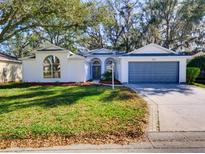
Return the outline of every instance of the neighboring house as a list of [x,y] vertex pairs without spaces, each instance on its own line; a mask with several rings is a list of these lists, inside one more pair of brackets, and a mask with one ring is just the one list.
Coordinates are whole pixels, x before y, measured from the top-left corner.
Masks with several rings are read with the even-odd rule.
[[21,81],[22,79],[22,65],[21,61],[17,60],[18,59],[14,57],[3,53],[0,53],[0,82],[12,82]]
[[172,51],[155,44],[149,44],[132,52],[128,53],[116,51],[105,49],[99,49],[93,50],[79,54],[78,55],[71,52],[62,48],[52,45],[43,48],[36,51],[34,56],[28,57],[23,60],[23,81],[26,82],[84,82],[90,80],[96,80],[100,79],[103,74],[107,71],[111,69],[111,64],[114,63],[115,65],[115,78],[123,83],[182,83],[186,82],[186,61],[188,56],[181,55]]

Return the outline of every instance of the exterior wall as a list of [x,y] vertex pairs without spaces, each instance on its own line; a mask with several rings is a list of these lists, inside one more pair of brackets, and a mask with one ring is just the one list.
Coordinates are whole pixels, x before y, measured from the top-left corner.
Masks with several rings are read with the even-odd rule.
[[86,59],[85,65],[85,69],[86,81],[90,80],[91,78],[91,74],[90,70],[91,72],[90,64]]
[[120,70],[121,65],[120,67],[121,62],[120,64],[120,59],[118,57],[116,60],[116,67],[115,72],[116,70],[115,77],[118,81],[119,80],[120,72],[121,68]]
[[186,83],[186,74],[187,60],[185,59],[181,59],[179,65],[179,82],[182,83]]
[[[83,59],[71,59],[66,57],[68,57],[68,53],[66,52],[57,52],[48,51],[44,52],[40,52],[36,54],[36,58],[35,59],[31,59],[23,60],[23,81],[26,82],[85,82],[86,80],[86,75],[85,68],[86,70],[85,60]],[[46,57],[50,55],[53,55],[58,57],[60,61],[60,67],[61,77],[59,78],[50,78],[52,79],[44,78],[43,75],[43,62]]]
[[23,60],[22,63],[23,81],[26,82],[36,82],[40,80],[38,74],[39,76],[39,71],[36,66],[37,66],[37,61],[36,63],[35,59],[26,59],[28,60]]
[[17,82],[22,80],[22,64],[20,63],[5,61],[0,61],[0,82]]
[[65,80],[67,80],[67,79],[72,82],[85,82],[86,80],[86,69],[85,60],[70,60],[70,62],[68,58],[68,63],[66,68],[65,66],[66,71],[65,76],[66,77]]
[[170,61],[168,62],[172,61],[179,62],[179,82],[181,83],[185,83],[186,81],[186,58],[180,57],[122,57],[124,58],[119,58],[121,59],[120,72],[119,80],[123,83],[128,83],[128,62],[135,62],[139,61],[140,63],[140,61],[147,62],[145,61],[149,62],[160,61],[158,62],[163,61],[167,61],[165,62]]

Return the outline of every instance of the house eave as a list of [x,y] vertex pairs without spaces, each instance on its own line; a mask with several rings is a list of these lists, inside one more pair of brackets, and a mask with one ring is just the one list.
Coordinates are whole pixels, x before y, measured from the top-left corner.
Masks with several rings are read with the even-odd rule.
[[68,59],[75,60],[85,60],[85,57],[84,56],[76,55],[71,55],[73,56],[68,56]]
[[145,48],[152,46],[150,47],[154,47],[160,49],[166,53],[170,53],[175,54],[175,52],[171,50],[166,48],[154,43],[153,43],[146,45],[140,48],[134,50],[129,53],[126,54],[142,54],[140,53],[143,49],[147,49]]
[[72,53],[70,51],[66,50],[61,50],[63,51],[59,50],[57,51],[53,51],[49,50],[51,51],[36,51],[35,53],[41,54],[50,53],[56,53],[54,54],[59,53]]
[[138,58],[182,58],[186,59],[191,58],[191,56],[179,55],[178,55],[166,56],[168,55],[160,56],[155,55],[157,56],[131,56],[128,55],[124,56],[120,56],[118,57],[122,59],[123,58],[133,58],[131,59]]
[[21,64],[22,62],[23,61],[15,60],[5,60],[7,59],[3,60],[5,59],[0,59],[1,62],[6,62],[17,63]]

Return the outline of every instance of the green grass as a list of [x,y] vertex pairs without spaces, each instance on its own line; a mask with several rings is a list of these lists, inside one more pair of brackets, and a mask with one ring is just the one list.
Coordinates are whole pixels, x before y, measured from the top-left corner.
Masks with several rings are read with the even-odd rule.
[[0,86],[0,139],[17,138],[25,138],[38,136],[59,135],[65,136],[66,135],[73,135],[94,133],[95,134],[106,134],[120,132],[136,131],[140,133],[144,131],[144,125],[146,121],[146,103],[133,92],[125,88],[117,88],[113,92],[110,87],[96,86],[32,86],[29,84],[8,84]]
[[205,88],[205,85],[203,84],[197,83],[196,82],[192,83],[193,85],[203,88]]

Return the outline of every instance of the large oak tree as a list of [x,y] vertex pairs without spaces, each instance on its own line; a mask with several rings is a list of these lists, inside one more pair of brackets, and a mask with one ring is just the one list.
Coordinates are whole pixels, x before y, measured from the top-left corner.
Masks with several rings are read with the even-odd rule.
[[[39,27],[44,28],[52,27],[61,28],[67,28],[76,27],[83,24],[84,16],[86,15],[86,11],[80,0],[4,0],[0,2],[0,43],[1,43],[9,39],[18,33],[24,31],[29,30],[33,28]],[[50,21],[54,19],[52,18],[60,18],[64,19],[65,22],[55,24],[51,24],[51,22]]]

